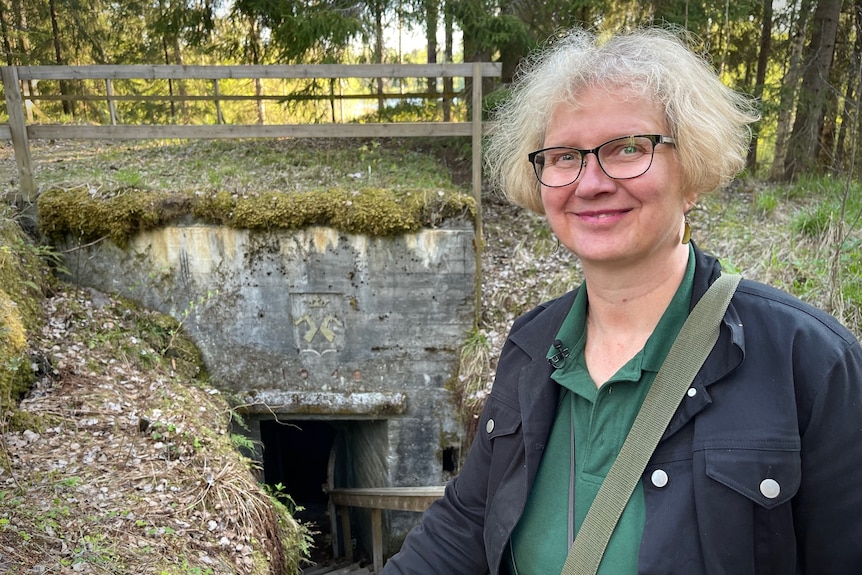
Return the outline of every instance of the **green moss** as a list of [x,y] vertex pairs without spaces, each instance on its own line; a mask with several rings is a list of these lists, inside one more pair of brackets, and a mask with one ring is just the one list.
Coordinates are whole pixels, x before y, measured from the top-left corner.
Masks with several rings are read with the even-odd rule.
[[80,188],[69,190],[50,189],[40,196],[38,207],[40,227],[49,237],[58,238],[71,235],[84,242],[107,237],[122,246],[137,232],[162,226],[189,216],[204,222],[246,229],[299,229],[311,226],[330,226],[347,233],[377,236],[387,236],[418,231],[424,226],[433,226],[448,218],[474,216],[475,204],[473,198],[453,189],[428,191],[416,190],[407,191],[376,188],[365,188],[357,190],[333,189],[286,193],[273,191],[247,196],[226,193],[158,192],[128,189],[107,193],[93,193],[87,189]]
[[0,289],[13,299],[25,330],[35,329],[39,325],[41,316],[41,300],[43,295],[49,288],[54,279],[42,256],[49,255],[50,249],[34,245],[26,236],[16,221],[8,218],[0,211]]
[[53,238],[59,238],[70,233],[84,241],[91,241],[107,236],[121,246],[136,232],[154,228],[176,219],[188,212],[189,196],[184,194],[125,189],[102,193],[94,193],[87,187],[68,190],[49,190],[41,195],[38,202],[39,223],[43,232]]
[[273,192],[267,192],[255,197],[242,198],[237,203],[231,224],[236,227],[251,229],[270,229],[274,228],[297,229],[312,225],[318,225],[327,222],[331,216],[331,208],[318,192],[292,193],[288,194]]
[[4,213],[0,213],[0,413],[5,414],[15,406],[19,398],[31,386],[34,379],[27,351],[27,332],[38,329],[41,323],[41,300],[48,283],[49,272],[47,266],[40,257],[40,249],[29,242],[18,224]]
[[26,354],[27,342],[24,327],[17,309],[17,304],[4,292],[0,289],[0,404],[4,410],[12,406],[26,390],[32,382],[33,376],[32,371],[28,369],[29,365]]
[[375,236],[393,235],[417,231],[421,226],[420,214],[409,202],[402,203],[394,201],[392,192],[381,189],[367,189],[360,192],[349,192],[341,190],[333,194],[332,201],[335,208],[332,215],[332,225],[338,229],[354,234],[365,234]]

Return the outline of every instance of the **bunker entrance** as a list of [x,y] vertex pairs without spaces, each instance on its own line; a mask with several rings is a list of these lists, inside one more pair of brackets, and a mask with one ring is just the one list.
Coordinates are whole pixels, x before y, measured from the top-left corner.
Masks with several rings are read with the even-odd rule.
[[[303,509],[294,515],[315,533],[312,560],[323,561],[336,555],[333,540],[337,545],[337,556],[344,556],[343,538],[334,511],[329,505],[327,490],[335,487],[380,486],[385,485],[385,464],[388,447],[385,421],[372,421],[312,419],[276,419],[260,420],[260,435],[262,446],[263,481],[270,486],[280,486],[280,491],[289,495],[295,505]],[[352,529],[356,552],[370,551],[370,534],[365,534],[360,524]]]

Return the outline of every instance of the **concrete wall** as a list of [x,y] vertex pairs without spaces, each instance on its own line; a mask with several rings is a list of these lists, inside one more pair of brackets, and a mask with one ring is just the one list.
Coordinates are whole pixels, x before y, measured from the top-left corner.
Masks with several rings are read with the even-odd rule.
[[[237,395],[261,416],[273,412],[287,416],[385,422],[386,441],[375,439],[375,456],[353,454],[353,477],[382,486],[442,484],[445,480],[441,465],[441,450],[458,444],[457,412],[444,385],[455,376],[459,349],[472,327],[475,309],[475,259],[472,224],[462,220],[443,227],[387,239],[348,235],[326,227],[294,231],[252,231],[192,223],[145,232],[135,236],[123,250],[108,241],[70,251],[65,262],[76,283],[129,297],[178,319],[197,344],[215,384]],[[367,443],[367,438],[357,437],[354,442]]]

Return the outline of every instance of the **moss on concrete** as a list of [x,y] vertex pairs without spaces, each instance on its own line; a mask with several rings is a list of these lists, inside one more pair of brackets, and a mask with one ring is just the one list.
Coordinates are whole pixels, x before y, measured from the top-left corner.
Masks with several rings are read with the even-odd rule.
[[38,203],[39,225],[44,234],[52,238],[60,238],[68,234],[74,235],[84,241],[91,241],[107,236],[121,246],[136,232],[154,228],[176,219],[187,213],[190,199],[188,194],[122,189],[111,192],[95,192],[88,188],[77,188],[66,190],[50,190],[40,195]]
[[34,375],[27,352],[27,334],[41,325],[41,300],[48,283],[50,274],[47,266],[40,257],[38,248],[28,241],[18,224],[5,213],[0,212],[0,413],[7,414],[16,406],[18,400],[34,382]]
[[122,247],[136,232],[158,227],[190,217],[203,222],[245,229],[299,229],[311,226],[330,226],[346,233],[376,236],[388,236],[419,231],[426,226],[433,226],[448,218],[475,216],[475,200],[457,190],[410,191],[406,192],[377,188],[365,188],[358,190],[335,189],[288,193],[274,191],[245,196],[223,192],[210,193],[151,191],[128,189],[97,193],[85,188],[48,190],[40,196],[38,206],[40,229],[52,239],[72,235],[85,242],[107,237]]

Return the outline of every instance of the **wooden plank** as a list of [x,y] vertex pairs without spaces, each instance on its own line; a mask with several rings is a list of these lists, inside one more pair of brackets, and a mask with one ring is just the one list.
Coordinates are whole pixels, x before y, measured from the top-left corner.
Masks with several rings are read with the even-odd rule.
[[8,119],[8,127],[13,145],[14,153],[18,169],[20,183],[24,202],[29,206],[34,205],[36,194],[36,187],[33,175],[33,170],[22,98],[19,80],[15,67],[3,66],[0,70],[0,77],[3,83],[6,100]]
[[383,548],[382,525],[382,513],[381,509],[375,508],[371,510],[372,522],[372,552],[374,573],[381,573],[383,566]]
[[[473,72],[473,63],[443,63],[439,64],[357,64],[281,65],[190,66],[176,65],[103,65],[81,66],[19,66],[18,73],[21,80],[140,79],[206,79],[251,78],[390,78],[469,77]],[[486,77],[500,77],[502,69],[500,63],[483,62],[480,67],[482,75]]]
[[349,562],[353,562],[353,550],[349,508],[341,508],[342,533],[344,540],[344,551],[345,557]]
[[[340,100],[376,100],[382,96],[376,93],[358,93],[356,94],[339,94],[335,96],[328,94],[288,94],[208,95],[197,95],[193,94],[179,95],[162,94],[156,95],[134,94],[129,95],[113,94],[102,95],[82,94],[44,94],[29,96],[32,101],[78,101],[82,102],[111,100],[117,102],[127,101],[132,102],[169,102],[192,101],[254,101],[258,100],[277,101],[317,101]],[[451,99],[463,96],[463,92],[398,92],[383,92],[382,97],[387,100],[403,100],[416,99],[437,100],[445,98]]]
[[435,501],[444,495],[445,486],[431,486],[429,487],[384,488],[341,488],[328,491],[330,498],[337,506],[349,506],[365,508],[423,512]]
[[465,122],[457,123],[429,122],[423,123],[329,124],[291,125],[173,125],[145,126],[141,125],[97,126],[67,125],[34,125],[27,128],[28,135],[32,139],[222,139],[247,138],[302,137],[308,138],[323,137],[335,138],[388,137],[409,137],[468,136],[472,135],[472,124]]
[[[471,109],[473,116],[472,147],[472,190],[476,208],[474,218],[474,233],[475,271],[477,279],[482,277],[482,255],[484,248],[483,241],[484,237],[482,211],[482,169],[483,165],[482,152],[483,119],[482,94],[482,79],[477,77],[478,67],[474,71]],[[475,300],[474,327],[478,328],[482,312],[482,301],[481,282],[476,282],[474,296]]]
[[7,123],[0,125],[0,140],[11,140],[11,132],[10,128]]

